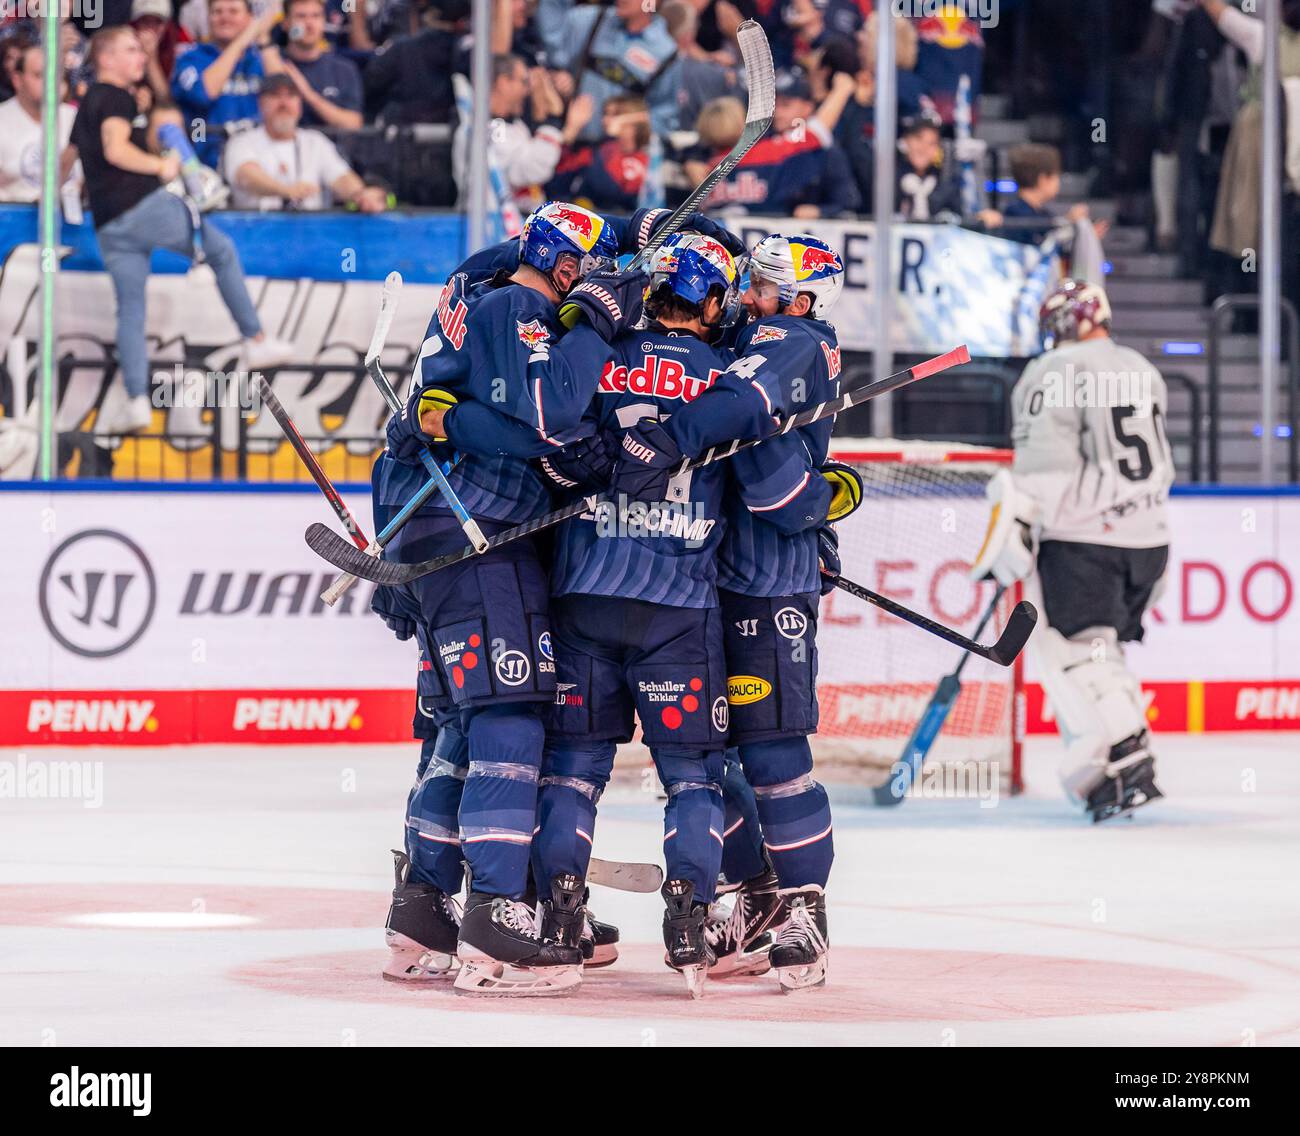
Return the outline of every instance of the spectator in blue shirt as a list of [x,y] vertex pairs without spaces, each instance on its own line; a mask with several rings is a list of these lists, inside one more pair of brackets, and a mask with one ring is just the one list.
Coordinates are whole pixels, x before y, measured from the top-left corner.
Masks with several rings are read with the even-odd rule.
[[303,103],[302,124],[308,127],[323,126],[355,131],[362,126],[363,87],[359,70],[353,62],[337,54],[331,47],[326,35],[327,25],[325,0],[286,0],[287,43],[282,58],[284,70],[294,82]]
[[270,30],[280,14],[278,4],[273,4],[255,19],[248,0],[209,0],[208,13],[211,42],[198,44],[178,58],[172,80],[172,90],[179,109],[188,122],[195,149],[202,163],[217,168],[226,137],[259,124],[258,94],[263,76],[283,70],[278,49],[267,44]]

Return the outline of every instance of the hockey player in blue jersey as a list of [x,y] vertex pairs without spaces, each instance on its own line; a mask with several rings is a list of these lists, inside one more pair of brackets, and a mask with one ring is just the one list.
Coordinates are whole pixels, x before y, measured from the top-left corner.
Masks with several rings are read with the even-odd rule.
[[[392,953],[384,972],[388,978],[414,982],[433,981],[455,972],[458,925],[453,898],[463,873],[457,816],[469,758],[460,713],[445,690],[444,670],[419,626],[420,610],[413,589],[378,588],[371,604],[401,639],[421,638],[420,707],[415,734],[423,742],[415,785],[407,802],[405,851],[396,857],[396,880],[385,933]],[[427,409],[421,419],[430,425],[429,437],[449,435],[451,449],[531,459],[547,453],[562,468],[574,455],[560,451],[529,424],[472,400],[458,400],[450,391],[433,388],[423,404],[440,408],[432,417]],[[475,252],[455,271],[462,291],[518,272],[525,256],[536,258],[527,241],[515,239]],[[381,529],[425,475],[384,450],[373,470],[376,530]],[[589,225],[600,228],[603,250],[608,252],[612,236],[620,254],[638,251],[670,215],[667,209],[645,209],[628,218],[594,218]],[[618,929],[588,914],[581,946],[585,966],[606,965],[617,957]],[[686,222],[737,249],[744,247],[724,228],[696,214]],[[586,213],[559,201],[536,211],[537,218],[580,219]],[[434,313],[424,351],[442,351],[441,316]],[[555,471],[548,461],[538,465],[550,477]],[[568,250],[585,258],[580,242]],[[557,281],[557,292],[568,283],[567,278]],[[596,371],[588,377],[594,389]],[[423,368],[417,366],[417,386]]]
[[[403,411],[388,424],[388,466],[377,492],[383,506],[401,505],[425,479],[419,451],[452,438],[462,456],[447,478],[488,536],[550,508],[548,486],[533,465],[500,449],[486,426],[464,438],[436,430],[450,417],[447,408],[483,409],[490,420],[556,449],[576,432],[620,326],[619,289],[638,297],[644,282],[607,272],[620,246],[602,217],[563,203],[552,203],[531,214],[519,240],[519,263],[473,283],[468,273],[458,273],[444,287],[416,364],[415,390]],[[468,764],[457,819],[461,850],[472,874],[459,932],[457,989],[480,994],[551,994],[577,983],[582,957],[577,947],[543,941],[530,906],[520,900],[525,891],[544,733],[540,710],[554,699],[554,666],[550,657],[547,574],[531,541],[518,541],[417,582],[412,588],[431,657],[464,734]],[[419,559],[462,548],[466,539],[453,515],[436,496],[402,529],[387,550],[395,560]],[[565,298],[588,317],[562,336],[556,306]],[[585,277],[605,282],[579,295],[575,285]]]
[[[665,816],[664,937],[669,965],[685,974],[690,992],[698,997],[712,957],[703,934],[722,854],[722,755],[728,721],[722,634],[715,583],[727,465],[722,462],[667,481],[652,504],[616,499],[560,526],[552,571],[552,614],[557,692],[548,732],[533,853],[535,876],[551,885],[551,900],[544,905],[545,930],[565,942],[576,942],[583,918],[582,901],[599,797],[610,775],[617,743],[631,740],[636,715],[668,795]],[[735,298],[736,268],[730,253],[714,239],[677,233],[652,256],[645,305],[649,325],[616,338],[590,416],[601,435],[616,434],[638,422],[669,420],[725,368],[729,358],[709,343]],[[572,489],[603,488],[612,460],[595,459],[586,477],[569,464]]]
[[[783,914],[768,956],[785,990],[823,983],[828,945],[824,892],[833,856],[830,808],[825,791],[813,778],[809,737],[817,728],[815,637],[822,565],[838,571],[833,532],[825,523],[847,514],[861,497],[860,483],[850,469],[825,463],[833,423],[826,420],[739,452],[731,461],[734,482],[745,491],[731,498],[719,561],[718,587],[726,639],[732,744],[755,796],[764,849],[776,879],[758,855],[751,858],[754,875],[741,889],[736,926],[716,928],[719,950],[735,954]],[[817,237],[765,237],[753,250],[744,302],[753,318],[736,339],[739,357],[697,401],[665,423],[636,426],[621,449],[611,482],[614,490],[653,498],[682,455],[693,457],[732,438],[762,438],[776,421],[838,394],[840,354],[834,330],[825,320],[843,288],[842,259]],[[744,841],[743,822],[733,836]]]

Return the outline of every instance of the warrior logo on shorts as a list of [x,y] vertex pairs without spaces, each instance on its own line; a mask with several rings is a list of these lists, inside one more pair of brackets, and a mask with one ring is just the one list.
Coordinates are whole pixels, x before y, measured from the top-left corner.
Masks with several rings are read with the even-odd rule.
[[729,722],[729,706],[726,697],[720,696],[713,702],[711,714],[713,727],[718,733],[726,733]]
[[778,610],[774,618],[775,626],[781,636],[792,641],[802,639],[806,632],[808,624],[806,614],[793,607],[788,606]]
[[531,667],[528,657],[519,650],[509,650],[500,654],[495,663],[496,674],[499,681],[504,685],[513,687],[521,685],[527,681],[531,672]]

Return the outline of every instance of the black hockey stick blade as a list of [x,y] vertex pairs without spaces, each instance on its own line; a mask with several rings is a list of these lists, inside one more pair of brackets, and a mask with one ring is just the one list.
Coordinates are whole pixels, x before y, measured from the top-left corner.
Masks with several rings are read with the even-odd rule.
[[1027,601],[1022,601],[1016,605],[1001,636],[994,644],[986,646],[975,641],[946,626],[842,576],[833,576],[832,580],[835,586],[911,624],[963,649],[1004,667],[1012,664],[1032,632],[1038,618],[1036,609]]
[[1038,619],[1038,613],[1032,602],[1021,600],[1014,608],[1001,635],[995,643],[988,649],[986,657],[1001,666],[1010,666],[1020,654],[1033,631]]
[[406,570],[411,566],[389,561],[370,555],[340,537],[332,530],[323,524],[318,522],[310,524],[305,533],[306,543],[314,552],[335,567],[350,575],[376,583],[392,586],[407,582]]

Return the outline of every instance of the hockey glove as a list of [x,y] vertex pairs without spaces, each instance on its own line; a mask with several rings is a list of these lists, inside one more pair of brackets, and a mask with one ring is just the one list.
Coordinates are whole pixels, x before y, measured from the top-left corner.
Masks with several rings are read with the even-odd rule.
[[371,607],[383,620],[400,642],[414,637],[416,630],[416,623],[407,615],[399,593],[387,586],[380,586],[375,589],[371,602]]
[[829,525],[825,525],[817,532],[819,562],[822,572],[820,579],[820,593],[824,596],[834,590],[834,579],[840,575],[842,567],[839,551],[839,537],[835,529]]
[[694,232],[714,240],[723,245],[734,258],[747,255],[748,251],[741,239],[724,226],[700,213],[691,214],[682,228],[687,231]]
[[667,498],[668,484],[683,455],[672,438],[657,420],[648,417],[642,419],[625,433],[615,461],[610,479],[611,493],[625,495],[629,498],[648,502],[663,501]]
[[617,454],[617,441],[608,434],[598,433],[558,449],[539,460],[540,469],[553,485],[566,490],[580,490],[603,489],[608,485]]
[[[672,211],[664,208],[638,210],[632,217],[624,241],[623,252],[639,252],[659,231],[671,216]],[[745,255],[748,251],[741,240],[722,225],[700,213],[688,214],[678,231],[691,231],[718,241],[735,257]]]
[[830,485],[832,493],[827,519],[831,523],[838,522],[852,513],[860,506],[863,494],[863,484],[861,476],[850,466],[834,461],[828,461],[821,466],[821,473]]
[[400,415],[394,415],[389,419],[386,429],[388,450],[394,458],[408,465],[421,466],[420,452],[437,440],[422,429],[421,418],[432,410],[446,410],[455,404],[455,397],[434,387],[414,392]]
[[573,289],[559,309],[559,318],[566,328],[572,329],[580,318],[585,318],[608,344],[622,331],[635,327],[642,315],[644,294],[649,279],[647,274],[640,272],[627,273],[603,271],[592,273]]

